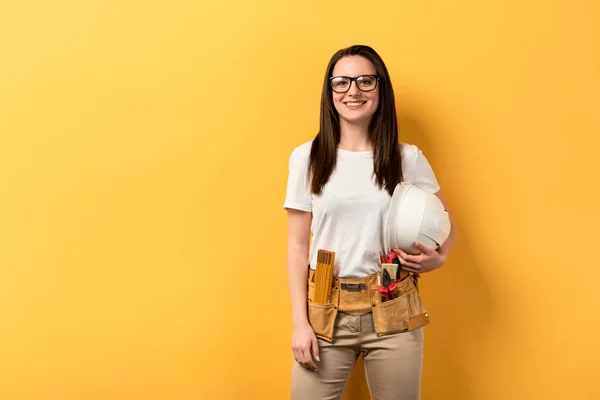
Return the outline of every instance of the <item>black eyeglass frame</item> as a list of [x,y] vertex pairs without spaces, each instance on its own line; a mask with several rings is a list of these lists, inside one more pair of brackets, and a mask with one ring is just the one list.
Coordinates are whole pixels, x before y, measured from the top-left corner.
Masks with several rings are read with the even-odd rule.
[[[358,78],[370,77],[375,79],[375,85],[372,89],[366,90],[361,89],[357,82],[356,86],[360,91],[365,92],[369,92],[373,91],[377,88],[380,78],[378,75],[374,75],[366,74],[367,75],[362,75],[354,77],[344,76],[334,76],[329,78],[329,81],[330,87],[334,92],[339,93],[345,93],[349,91],[352,85],[352,82],[356,82]],[[350,80],[350,83],[347,89],[343,91],[337,91],[333,89],[333,85],[332,83],[333,79],[337,79],[335,78],[346,78]]]

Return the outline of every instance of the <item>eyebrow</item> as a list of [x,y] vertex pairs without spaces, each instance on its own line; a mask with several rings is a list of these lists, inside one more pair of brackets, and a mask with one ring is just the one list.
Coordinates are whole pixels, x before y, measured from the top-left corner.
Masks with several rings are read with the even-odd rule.
[[360,74],[355,76],[345,75],[338,75],[332,74],[332,77],[344,77],[355,78],[361,76],[377,76],[377,73],[366,73],[364,74]]

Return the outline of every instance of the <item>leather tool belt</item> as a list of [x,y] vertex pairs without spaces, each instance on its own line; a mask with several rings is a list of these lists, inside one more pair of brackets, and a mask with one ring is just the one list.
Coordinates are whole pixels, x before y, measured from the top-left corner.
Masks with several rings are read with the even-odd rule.
[[308,319],[317,337],[332,343],[334,332],[335,322],[338,311],[353,315],[364,315],[372,311],[375,331],[380,336],[412,330],[430,324],[429,315],[421,301],[417,285],[417,279],[412,273],[402,270],[394,292],[395,299],[382,302],[381,295],[378,289],[382,280],[381,272],[362,278],[340,278],[334,276],[330,300],[327,304],[313,303],[314,287],[313,276],[315,271],[309,268],[308,281]]

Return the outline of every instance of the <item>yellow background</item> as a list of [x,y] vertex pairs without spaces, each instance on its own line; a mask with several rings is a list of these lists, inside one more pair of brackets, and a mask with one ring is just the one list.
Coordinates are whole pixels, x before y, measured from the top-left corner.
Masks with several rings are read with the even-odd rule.
[[[459,241],[446,266],[423,279],[422,292],[433,322],[426,330],[426,355],[423,378],[423,399],[600,399],[598,262],[600,93],[599,6],[594,1],[378,1],[122,1],[4,1],[0,7],[0,399],[166,399],[288,399],[291,321],[286,275],[286,214],[282,211],[289,153],[316,134],[322,76],[330,56],[339,48],[358,43],[373,45],[387,63],[397,93],[401,140],[419,145],[432,163],[456,220]],[[361,362],[352,374],[345,400],[368,398]]]

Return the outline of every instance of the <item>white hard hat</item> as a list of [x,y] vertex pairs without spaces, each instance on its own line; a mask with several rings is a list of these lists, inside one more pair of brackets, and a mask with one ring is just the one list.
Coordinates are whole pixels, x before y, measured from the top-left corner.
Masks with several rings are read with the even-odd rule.
[[390,204],[384,228],[385,245],[387,251],[398,248],[410,254],[419,254],[420,250],[414,246],[416,241],[424,245],[435,250],[442,246],[449,236],[450,230],[450,221],[448,213],[444,208],[443,204],[437,196],[414,185],[405,183],[399,183],[394,190]]

